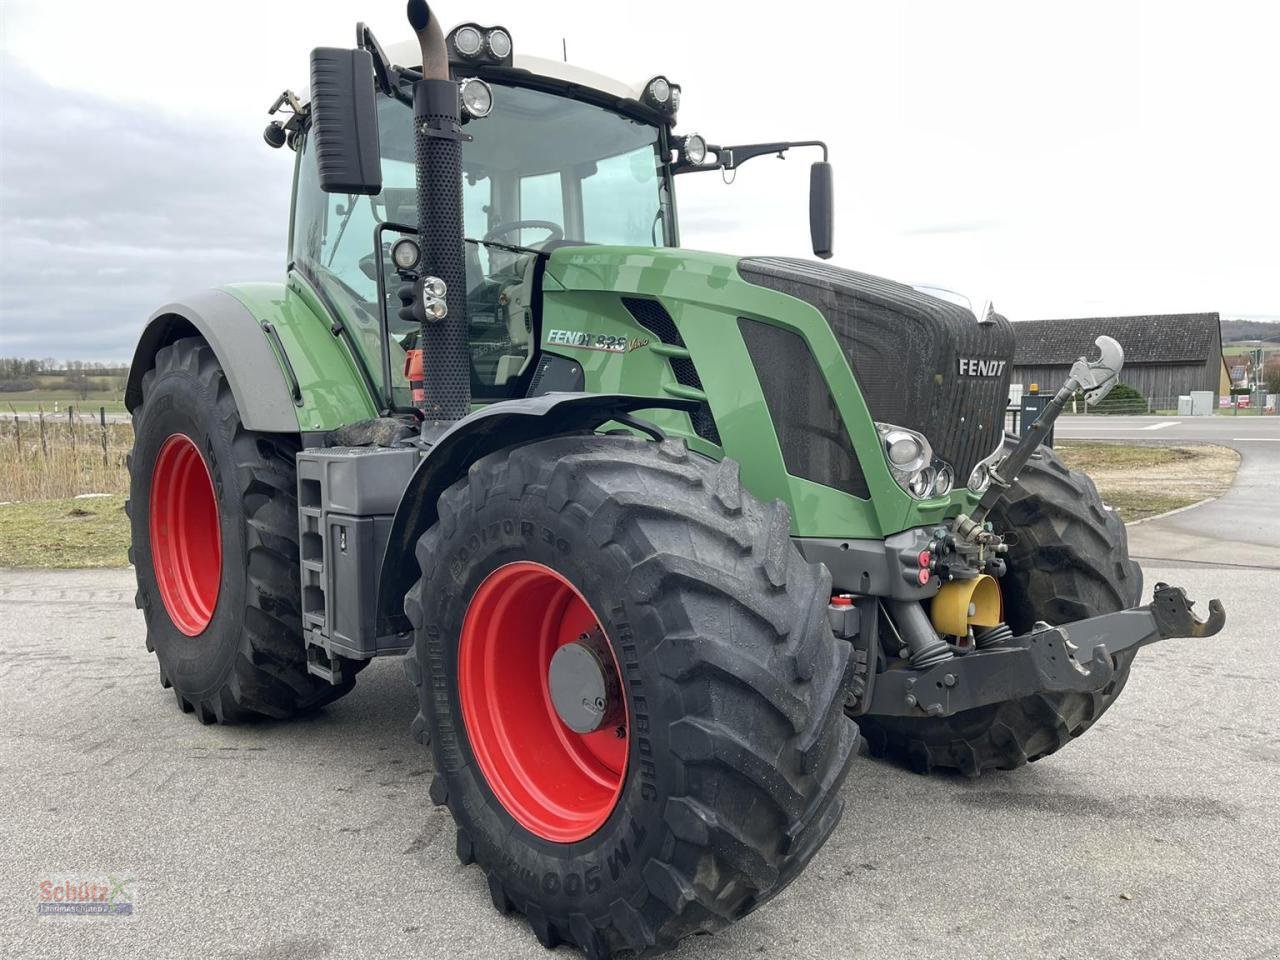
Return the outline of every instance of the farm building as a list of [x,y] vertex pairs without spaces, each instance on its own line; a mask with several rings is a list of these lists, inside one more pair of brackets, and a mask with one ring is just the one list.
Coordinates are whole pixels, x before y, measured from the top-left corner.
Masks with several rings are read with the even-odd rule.
[[1100,335],[1112,336],[1125,350],[1125,365],[1120,379],[1153,402],[1157,408],[1177,408],[1177,397],[1196,391],[1230,392],[1222,351],[1219,314],[1215,313],[1185,314],[1025,321],[1014,324],[1016,343],[1012,382],[1028,387],[1035,382],[1044,393],[1056,390],[1065,380],[1072,364],[1079,356],[1097,354],[1092,342]]

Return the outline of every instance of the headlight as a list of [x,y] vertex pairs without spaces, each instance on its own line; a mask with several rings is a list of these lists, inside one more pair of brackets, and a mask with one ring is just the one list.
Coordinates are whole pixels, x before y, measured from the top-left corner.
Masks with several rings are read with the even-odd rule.
[[908,492],[917,499],[927,499],[932,494],[936,472],[929,466],[911,475],[908,481]]
[[491,112],[493,105],[493,99],[492,90],[486,82],[477,78],[471,78],[461,81],[461,100],[464,111],[469,118],[476,119],[483,118]]
[[954,488],[954,472],[951,466],[934,456],[928,440],[918,432],[890,424],[877,423],[876,427],[882,441],[886,461],[895,480],[901,488],[915,499],[924,500],[947,496]]
[[649,94],[654,103],[660,106],[664,106],[670,101],[671,95],[671,88],[669,82],[663,77],[658,77],[650,82],[648,89]]
[[933,484],[932,495],[938,497],[945,496],[951,493],[954,486],[954,472],[951,467],[940,461],[935,461],[941,465],[937,469]]
[[991,469],[1002,460],[1008,451],[1009,444],[1003,437],[1001,442],[991,454],[975,466],[967,482],[967,487],[972,493],[981,495],[986,492],[991,482]]
[[887,424],[876,424],[884,444],[887,458],[892,470],[908,474],[912,474],[926,467],[932,458],[931,448],[926,438],[913,431]]

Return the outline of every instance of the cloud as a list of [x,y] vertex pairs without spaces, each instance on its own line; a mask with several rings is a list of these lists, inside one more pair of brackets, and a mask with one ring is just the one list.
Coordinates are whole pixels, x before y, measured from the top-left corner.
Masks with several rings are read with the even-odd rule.
[[224,124],[207,124],[196,114],[179,115],[51,87],[7,58],[0,70],[0,99],[4,103],[3,147],[0,151],[0,354],[127,360],[142,324],[156,308],[184,294],[226,282],[284,278],[290,181],[287,158]]

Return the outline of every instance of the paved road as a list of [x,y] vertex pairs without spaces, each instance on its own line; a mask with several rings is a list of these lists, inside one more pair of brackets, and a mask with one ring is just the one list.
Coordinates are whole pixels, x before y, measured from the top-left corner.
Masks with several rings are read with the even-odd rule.
[[1094,439],[1152,442],[1211,442],[1232,447],[1242,454],[1242,463],[1235,484],[1221,499],[1180,514],[1131,528],[1130,545],[1133,555],[1147,559],[1178,559],[1221,564],[1252,565],[1280,569],[1280,417],[1226,416],[1195,418],[1089,416],[1061,418],[1055,436],[1061,439]]
[[[0,572],[0,806],[0,953],[7,958],[226,958],[232,960],[314,960],[318,958],[545,958],[523,922],[494,915],[478,870],[458,867],[449,817],[426,800],[431,760],[406,734],[415,704],[395,662],[375,663],[347,699],[306,721],[206,728],[178,711],[144,648],[130,572]],[[1125,696],[1086,738],[1040,764],[978,780],[920,777],[880,762],[859,758],[846,787],[848,813],[833,839],[787,893],[723,935],[690,943],[676,955],[684,960],[735,957],[1176,958],[1280,957],[1275,892],[1280,849],[1280,722],[1274,622],[1275,573],[1256,570],[1152,566],[1146,575],[1185,583],[1200,597],[1222,596],[1232,616],[1226,632],[1212,643],[1173,642],[1143,652]],[[133,919],[36,920],[37,885],[43,878],[131,878]]]

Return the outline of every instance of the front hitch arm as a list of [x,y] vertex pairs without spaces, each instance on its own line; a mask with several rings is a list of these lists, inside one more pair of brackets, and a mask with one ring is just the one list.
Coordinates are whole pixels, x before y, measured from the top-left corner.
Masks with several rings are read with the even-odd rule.
[[1226,617],[1224,608],[1219,599],[1209,600],[1209,618],[1203,621],[1192,612],[1193,602],[1188,599],[1184,589],[1157,582],[1152,603],[1148,605],[1160,634],[1161,638],[1176,638],[1180,637],[1199,638],[1211,637],[1219,633],[1225,624]]
[[1199,620],[1183,588],[1157,583],[1152,603],[1060,626],[1043,625],[1000,646],[952,658],[925,669],[912,669],[908,663],[895,664],[877,675],[865,712],[878,715],[915,716],[948,716],[987,705],[1044,693],[1086,693],[1102,690],[1115,676],[1117,655],[1166,639],[1212,637],[1225,626],[1225,612],[1220,600],[1210,600],[1208,619]]

